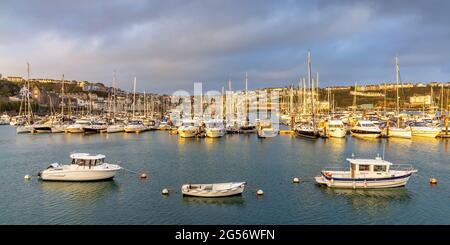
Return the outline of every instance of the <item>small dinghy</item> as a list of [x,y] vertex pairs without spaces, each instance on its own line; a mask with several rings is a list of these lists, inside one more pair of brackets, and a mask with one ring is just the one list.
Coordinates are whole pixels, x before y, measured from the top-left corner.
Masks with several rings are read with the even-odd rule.
[[191,196],[204,197],[221,197],[237,195],[241,194],[245,190],[246,182],[230,182],[226,183],[202,184],[186,184],[182,186],[181,190],[183,195]]

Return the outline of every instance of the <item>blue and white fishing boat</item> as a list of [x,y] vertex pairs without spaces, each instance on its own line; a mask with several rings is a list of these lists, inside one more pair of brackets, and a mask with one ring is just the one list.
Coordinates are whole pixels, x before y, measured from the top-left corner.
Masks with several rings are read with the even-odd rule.
[[321,171],[321,175],[315,177],[315,181],[320,185],[325,185],[331,188],[371,189],[401,187],[405,186],[412,174],[418,171],[408,164],[395,165],[390,162],[386,161],[380,157],[376,157],[375,159],[358,159],[352,158],[347,160],[350,164],[350,169],[332,168],[326,168]]

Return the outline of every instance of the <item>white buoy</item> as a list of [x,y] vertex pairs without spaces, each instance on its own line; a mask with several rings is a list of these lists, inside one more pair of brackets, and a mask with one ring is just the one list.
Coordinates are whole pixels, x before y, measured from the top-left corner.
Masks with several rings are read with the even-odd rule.
[[263,189],[262,191],[261,189],[257,191],[256,194],[259,195],[263,195],[264,194]]
[[299,183],[300,181],[301,180],[297,177],[296,177],[294,178],[293,179],[293,183]]
[[147,178],[147,174],[146,173],[142,173],[140,176],[141,179],[143,179]]
[[30,180],[31,178],[31,176],[29,175],[25,175],[24,178],[26,180]]
[[162,194],[164,195],[168,195],[169,194],[169,190],[165,188],[162,190]]

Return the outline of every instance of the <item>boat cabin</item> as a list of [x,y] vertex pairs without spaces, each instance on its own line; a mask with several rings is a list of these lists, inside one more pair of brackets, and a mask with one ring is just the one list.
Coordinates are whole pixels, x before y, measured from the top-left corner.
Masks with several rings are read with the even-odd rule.
[[355,126],[360,127],[376,127],[376,125],[371,121],[358,121]]
[[105,155],[99,154],[79,153],[75,153],[70,155],[72,162],[71,164],[75,165],[84,166],[88,166],[88,167],[100,165],[104,163],[105,159]]
[[343,128],[345,127],[343,122],[340,120],[331,120],[328,122],[328,126],[331,128]]
[[347,160],[350,164],[351,177],[354,178],[358,176],[365,175],[378,175],[387,174],[392,163],[389,162],[384,160],[380,157],[376,157],[375,159],[347,159]]

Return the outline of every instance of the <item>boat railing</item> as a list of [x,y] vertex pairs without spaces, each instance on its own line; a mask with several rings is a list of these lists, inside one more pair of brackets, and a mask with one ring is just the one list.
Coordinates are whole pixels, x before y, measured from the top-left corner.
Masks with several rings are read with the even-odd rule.
[[394,164],[390,166],[390,170],[393,171],[413,171],[415,170],[412,165],[408,164]]
[[322,168],[322,171],[328,172],[327,171],[331,172],[338,171],[348,171],[348,169],[344,167],[324,167],[326,168]]

